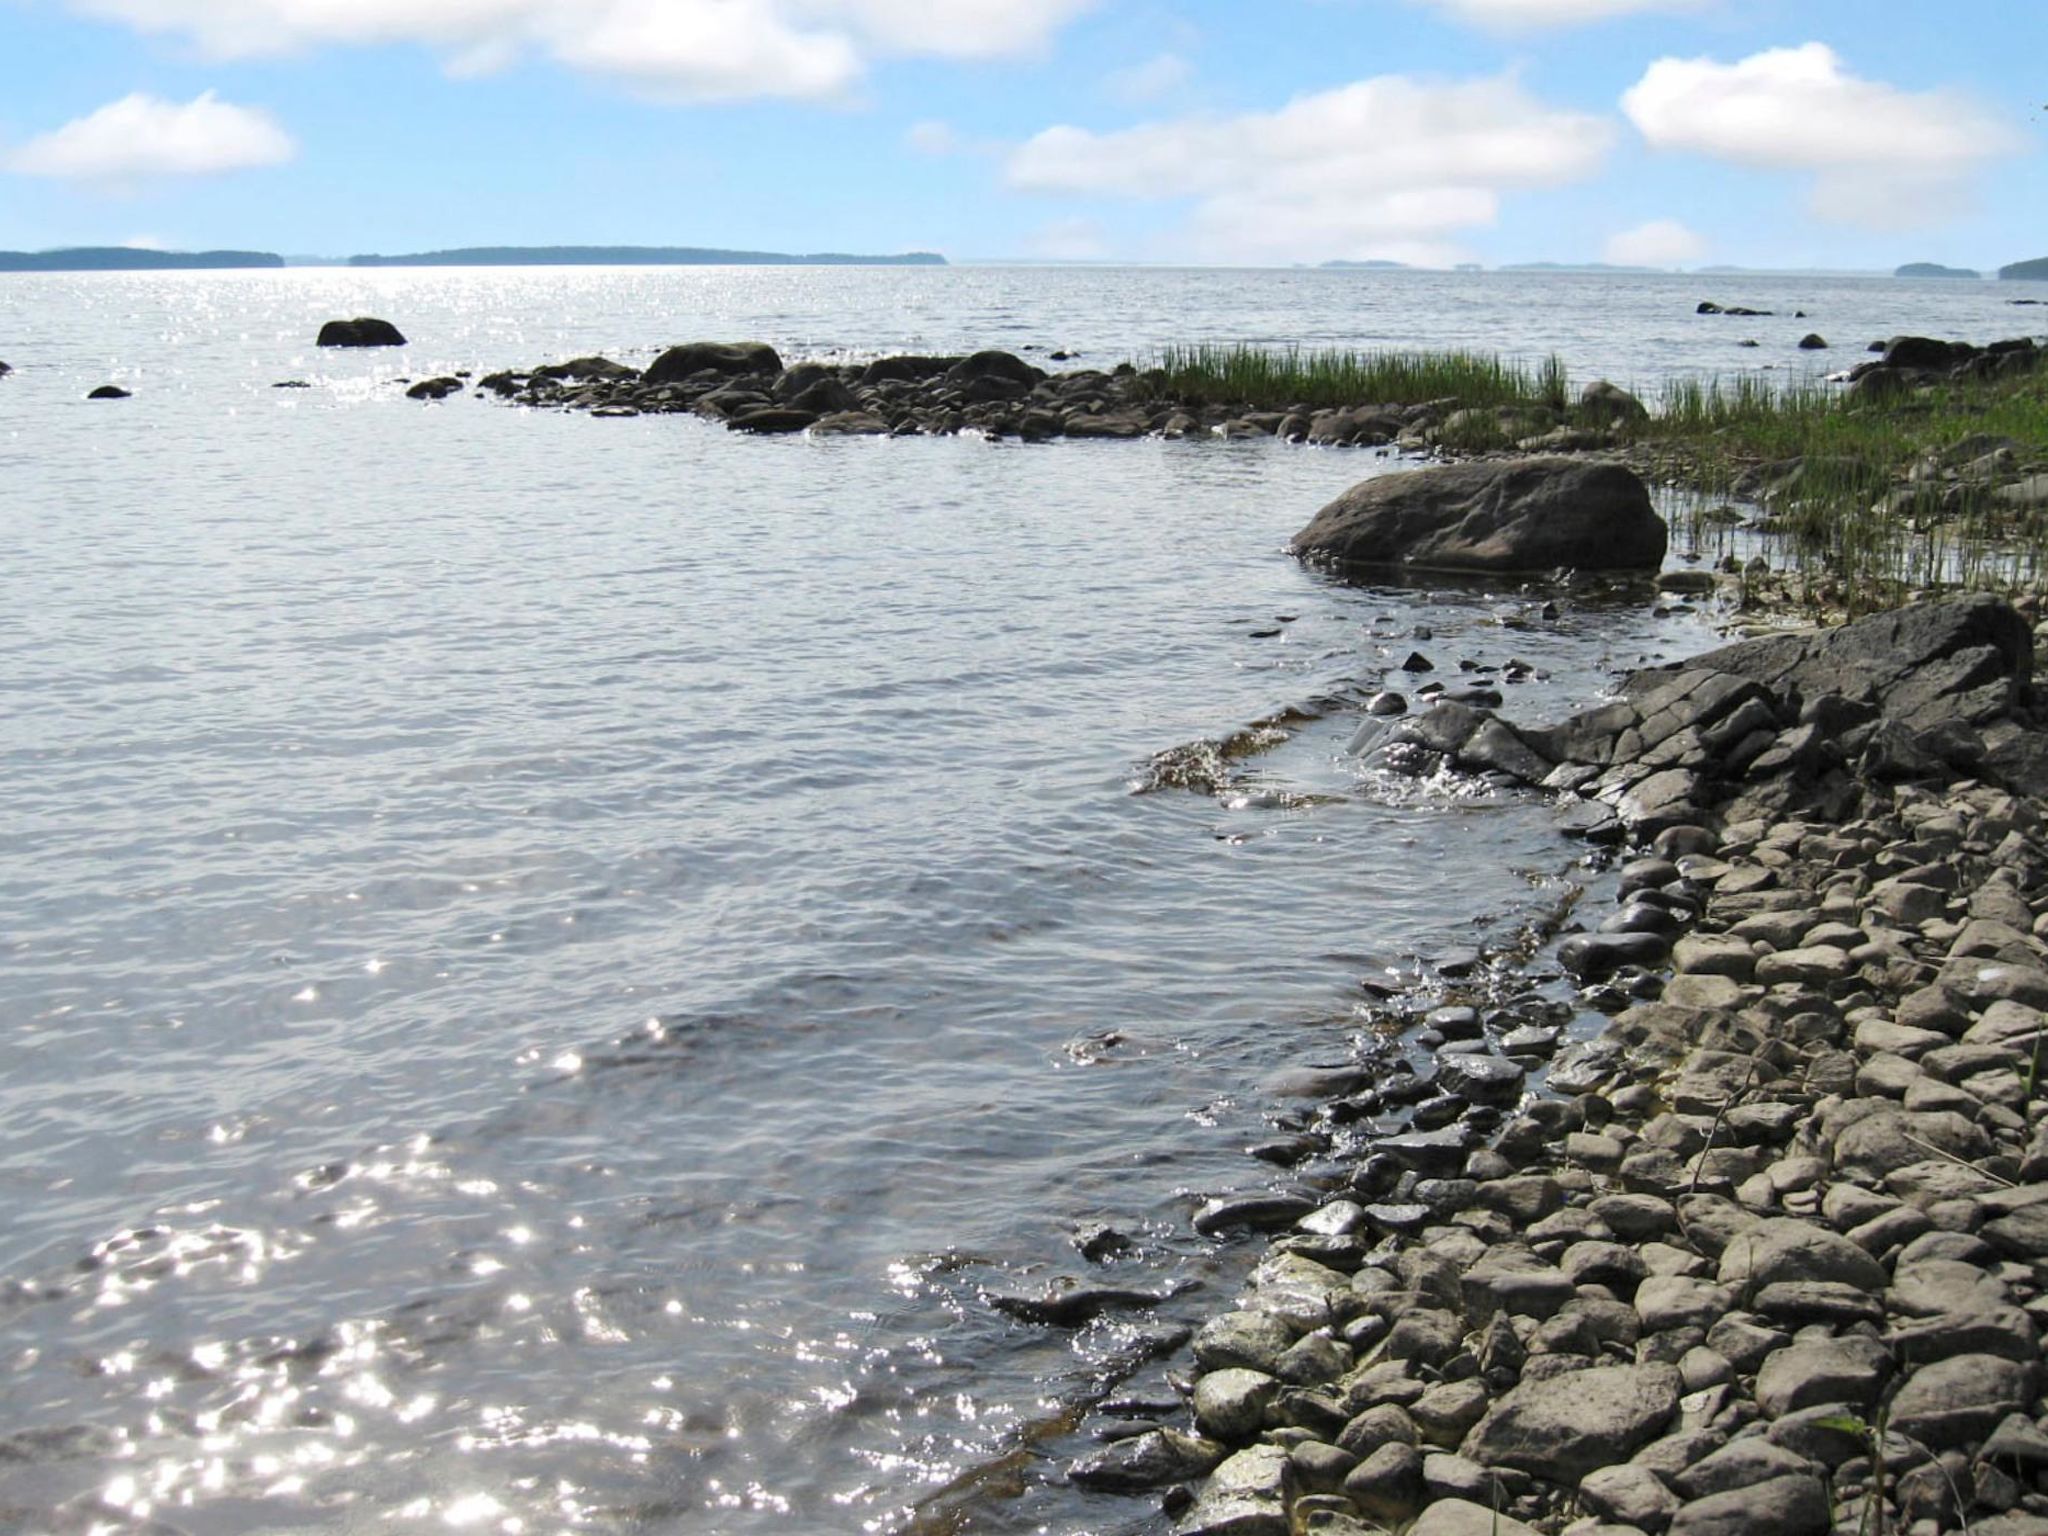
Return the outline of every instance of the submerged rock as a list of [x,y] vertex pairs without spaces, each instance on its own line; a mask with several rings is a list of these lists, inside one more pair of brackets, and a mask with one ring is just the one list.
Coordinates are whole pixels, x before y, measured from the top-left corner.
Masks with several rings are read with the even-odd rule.
[[316,345],[322,347],[349,348],[365,348],[407,345],[407,339],[391,322],[373,317],[357,317],[350,320],[335,320],[325,323],[318,334]]
[[1558,458],[1458,463],[1363,481],[1325,508],[1292,541],[1296,556],[1341,566],[1386,567],[1430,571],[1655,570],[1663,560],[1669,535],[1638,475],[1619,465]]

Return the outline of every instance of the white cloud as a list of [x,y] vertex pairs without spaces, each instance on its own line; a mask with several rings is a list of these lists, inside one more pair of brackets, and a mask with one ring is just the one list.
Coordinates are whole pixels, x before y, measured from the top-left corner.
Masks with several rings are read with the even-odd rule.
[[827,22],[842,21],[886,52],[970,59],[988,59],[1040,53],[1067,24],[1093,8],[1099,0],[791,0],[794,7]]
[[1586,24],[1633,14],[1695,10],[1707,0],[1420,0],[1423,4],[1435,5],[1467,21],[1490,28],[1511,30]]
[[2012,127],[1967,97],[1944,91],[1914,93],[1851,75],[1831,48],[1818,42],[1756,54],[1729,66],[1710,59],[1660,58],[1622,98],[1623,110],[1654,149],[1696,152],[1753,168],[1813,172],[1815,210],[1826,218],[1881,227],[1907,227],[1941,218],[1968,192],[1967,177],[1986,163],[2018,147]]
[[1194,77],[1193,65],[1180,54],[1167,51],[1137,65],[1112,72],[1105,82],[1112,95],[1127,102],[1140,103],[1156,101],[1184,87]]
[[990,59],[1034,53],[1097,0],[786,0],[69,0],[73,9],[150,32],[186,37],[214,57],[236,58],[335,45],[417,44],[441,51],[452,74],[489,73],[533,52],[671,100],[712,101],[764,96],[821,99],[843,98],[875,57],[909,55]]
[[1670,267],[1700,261],[1707,252],[1708,246],[1704,238],[1677,220],[1663,218],[1613,235],[1605,244],[1604,257],[1611,263],[1630,266]]
[[137,92],[27,142],[5,157],[5,168],[18,174],[116,183],[135,182],[169,176],[194,176],[282,164],[295,157],[297,145],[267,112],[223,102],[211,90],[182,105]]
[[758,0],[608,0],[571,9],[548,6],[535,19],[535,30],[556,58],[574,68],[621,78],[655,95],[691,101],[716,101],[768,95],[818,99],[839,96],[859,78],[863,61],[851,40],[839,33],[790,27]]
[[1454,254],[1447,236],[1494,222],[1503,191],[1565,183],[1590,175],[1602,162],[1612,134],[1604,120],[1546,107],[1509,78],[1440,85],[1388,75],[1296,99],[1277,111],[1225,118],[1193,117],[1100,134],[1069,126],[1049,128],[1018,148],[1008,162],[1008,181],[1021,189],[1135,199],[1193,199],[1190,234],[1199,254],[1212,259],[1262,261],[1335,258],[1446,259]]

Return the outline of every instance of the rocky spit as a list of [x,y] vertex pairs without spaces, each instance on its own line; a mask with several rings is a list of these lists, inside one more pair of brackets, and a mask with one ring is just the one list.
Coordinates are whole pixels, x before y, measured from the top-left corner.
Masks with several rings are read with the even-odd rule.
[[1161,1498],[1179,1536],[1516,1536],[1531,1531],[1593,1536],[2048,1534],[2048,1409],[2041,1340],[2048,1314],[2048,848],[2048,759],[2032,677],[2036,633],[2010,606],[1977,598],[1925,603],[1837,630],[1766,638],[1630,677],[1613,701],[1557,726],[1526,730],[1457,703],[1386,723],[1365,750],[1402,772],[1466,771],[1555,791],[1568,827],[1614,857],[1620,901],[1609,915],[1582,913],[1553,955],[1607,1027],[1573,1042],[1516,1006],[1439,1006],[1419,1020],[1436,1044],[1434,1076],[1381,1075],[1325,1105],[1319,1124],[1375,1127],[1338,1174],[1204,1208],[1197,1225],[1274,1233],[1237,1305],[1201,1326],[1177,1375],[1180,1404],[1107,1405],[1094,1423],[1103,1443],[1069,1468],[1076,1485]]

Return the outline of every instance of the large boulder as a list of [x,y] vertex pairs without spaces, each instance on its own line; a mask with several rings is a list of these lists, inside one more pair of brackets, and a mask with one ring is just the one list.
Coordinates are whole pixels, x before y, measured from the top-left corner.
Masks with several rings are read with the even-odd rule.
[[1532,572],[1568,567],[1586,570],[1655,570],[1662,564],[1669,536],[1640,477],[1623,466],[1562,457],[1447,465],[1363,481],[1323,509],[1292,541],[1295,555],[1338,566],[1396,568],[1424,571]]
[[651,387],[677,382],[702,374],[713,374],[725,378],[759,375],[772,377],[784,371],[781,359],[771,346],[758,342],[719,343],[715,342],[694,342],[672,347],[655,359],[642,376],[642,384]]
[[332,320],[323,325],[315,342],[319,347],[362,348],[407,345],[407,339],[391,322],[373,317],[358,317],[348,320]]
[[963,360],[957,356],[900,355],[877,359],[866,366],[861,379],[863,386],[888,382],[919,383],[941,376]]
[[1046,373],[1010,353],[997,350],[985,350],[961,359],[947,369],[944,376],[949,383],[963,385],[978,381],[994,380],[1027,389],[1044,379]]

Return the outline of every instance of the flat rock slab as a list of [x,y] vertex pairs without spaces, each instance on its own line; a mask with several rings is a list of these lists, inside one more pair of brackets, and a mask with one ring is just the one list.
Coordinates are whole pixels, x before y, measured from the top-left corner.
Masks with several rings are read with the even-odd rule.
[[1680,1508],[1669,1527],[1669,1536],[1754,1536],[1765,1531],[1774,1536],[1827,1536],[1833,1527],[1826,1487],[1815,1475],[1778,1477],[1749,1487],[1709,1496]]
[[1914,604],[1834,629],[1740,642],[1687,662],[1686,666],[1732,673],[1805,699],[1830,693],[1875,704],[1884,715],[1919,729],[1948,719],[1956,696],[1987,684],[2018,686],[2030,680],[2034,643],[2028,626],[2008,605],[1986,595]]
[[1541,1536],[1535,1528],[1477,1503],[1465,1500],[1449,1499],[1431,1504],[1408,1529],[1408,1536]]
[[1467,1438],[1461,1453],[1482,1465],[1510,1467],[1571,1485],[1598,1468],[1622,1462],[1662,1433],[1676,1411],[1683,1381],[1675,1366],[1657,1363],[1639,1366],[1596,1367],[1556,1379],[1525,1382],[1500,1399]]
[[1622,466],[1561,457],[1450,464],[1363,481],[1323,509],[1292,541],[1297,556],[1344,566],[1440,571],[1656,570],[1664,558],[1669,535],[1640,478]]
[[2031,1367],[1991,1355],[1961,1355],[1926,1365],[1911,1375],[1894,1396],[1890,1409],[1889,1427],[1939,1450],[1960,1447],[1984,1439],[2010,1414],[2023,1411],[2031,1401],[2036,1372]]
[[1175,1536],[1291,1536],[1287,1505],[1293,1489],[1294,1469],[1286,1451],[1277,1446],[1255,1446],[1231,1456],[1219,1466],[1204,1487],[1195,1505],[1175,1528]]

